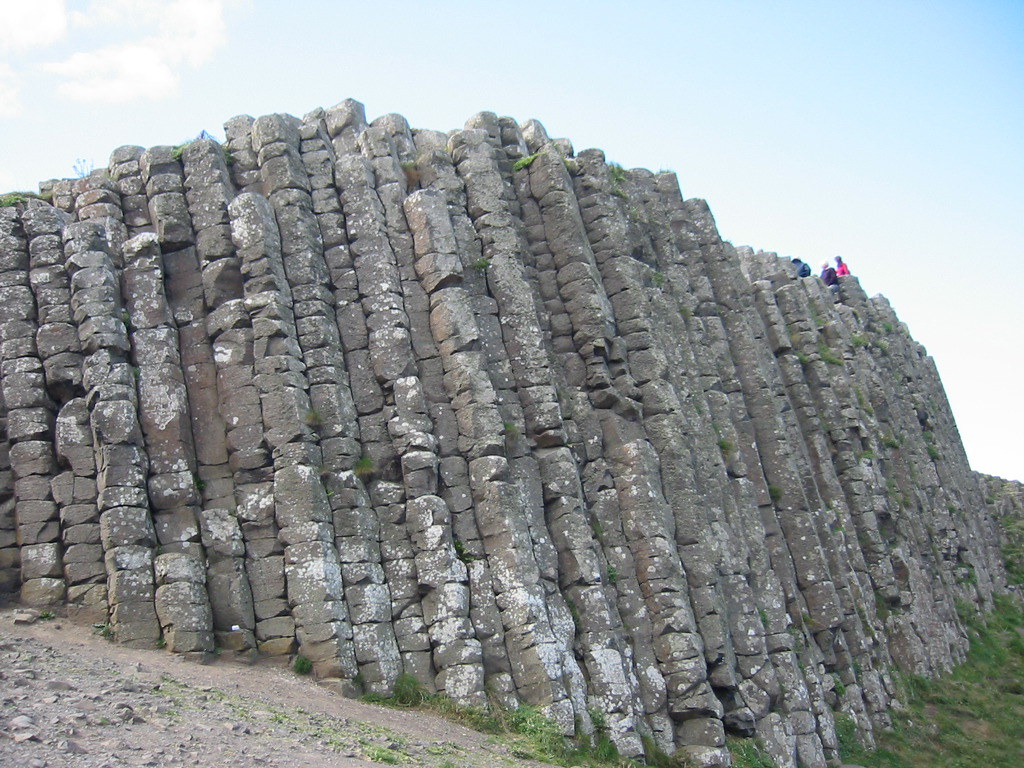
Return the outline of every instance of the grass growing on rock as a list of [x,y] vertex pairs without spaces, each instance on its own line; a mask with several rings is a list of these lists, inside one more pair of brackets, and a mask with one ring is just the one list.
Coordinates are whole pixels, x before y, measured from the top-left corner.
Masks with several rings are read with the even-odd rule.
[[0,208],[5,207],[11,207],[23,204],[30,199],[42,200],[49,202],[52,198],[52,193],[40,194],[24,191],[13,191],[8,193],[0,194]]
[[362,455],[355,463],[353,467],[353,473],[365,483],[373,479],[377,471],[373,458],[367,455]]
[[362,697],[367,702],[405,709],[420,709],[432,712],[482,732],[498,736],[510,745],[512,756],[520,760],[534,760],[564,766],[588,766],[596,768],[635,766],[639,763],[621,758],[607,734],[603,718],[594,717],[595,733],[593,738],[582,738],[576,741],[565,738],[557,724],[535,707],[521,706],[514,710],[505,710],[493,703],[489,709],[461,707],[445,696],[427,693],[412,675],[404,674],[397,679],[392,696],[388,697],[372,694]]
[[731,755],[733,768],[777,768],[776,764],[769,754],[767,753],[756,739],[735,737],[729,736],[726,740],[726,745]]
[[538,157],[540,153],[535,153],[516,160],[512,167],[513,171],[519,171],[529,167]]
[[844,762],[862,765],[866,768],[1018,768],[1024,764],[1024,609],[1010,597],[998,596],[995,611],[983,617],[963,616],[972,643],[967,662],[947,675],[932,679],[910,676],[903,679],[905,710],[894,710],[894,726],[890,732],[877,733],[878,749],[869,751],[857,745],[851,720],[840,717],[838,723],[840,749]]

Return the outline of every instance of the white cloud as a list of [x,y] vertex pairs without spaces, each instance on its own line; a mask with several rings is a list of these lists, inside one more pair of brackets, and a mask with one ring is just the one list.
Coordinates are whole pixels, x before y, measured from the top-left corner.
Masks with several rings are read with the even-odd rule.
[[71,15],[72,23],[77,27],[105,26],[122,24],[127,21],[134,27],[152,23],[159,17],[162,7],[168,4],[166,0],[93,0],[85,10],[72,10]]
[[31,2],[4,2],[0,10],[0,52],[22,53],[37,48],[49,45],[59,40],[65,35],[68,25],[68,16],[65,0],[31,0]]
[[115,103],[128,101],[143,96],[158,98],[174,90],[178,83],[178,76],[150,40],[110,47],[88,52],[76,53],[64,61],[45,65],[45,69],[62,77],[64,81],[58,85],[58,92],[74,100]]
[[177,90],[184,69],[198,67],[207,62],[226,42],[225,10],[235,0],[93,0],[87,10],[71,13],[73,27],[80,28],[102,26],[105,31],[127,32],[132,39],[125,42],[77,52],[62,61],[45,64],[44,69],[62,78],[57,91],[71,99],[81,101],[123,102],[141,98],[158,99]]
[[20,98],[17,73],[6,63],[0,61],[0,118],[14,117],[22,113],[22,104]]

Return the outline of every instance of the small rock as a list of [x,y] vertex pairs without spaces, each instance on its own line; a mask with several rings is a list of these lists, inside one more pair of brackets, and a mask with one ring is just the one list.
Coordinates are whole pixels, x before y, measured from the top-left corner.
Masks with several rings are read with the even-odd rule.
[[26,715],[19,715],[9,720],[9,727],[13,730],[20,730],[35,727],[35,721],[30,717]]
[[40,615],[39,611],[32,609],[23,608],[15,611],[13,620],[14,624],[26,625],[35,623],[39,619]]
[[70,754],[87,754],[89,750],[87,750],[77,742],[68,738],[58,743],[58,748]]

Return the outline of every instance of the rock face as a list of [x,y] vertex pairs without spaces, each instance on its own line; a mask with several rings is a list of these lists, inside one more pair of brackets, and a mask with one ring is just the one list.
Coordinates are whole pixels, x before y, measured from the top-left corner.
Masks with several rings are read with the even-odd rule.
[[0,210],[0,584],[27,605],[56,606],[103,623],[123,642],[189,653],[225,649],[307,657],[318,674],[387,694],[402,673],[464,705],[536,705],[570,733],[605,731],[624,755],[683,750],[697,766],[727,765],[725,734],[760,737],[782,768],[819,767],[836,755],[835,712],[853,717],[865,741],[888,721],[895,669],[934,675],[963,660],[968,645],[956,604],[983,610],[1006,584],[997,529],[980,480],[970,470],[934,365],[882,298],[867,298],[855,278],[842,278],[838,304],[816,278],[796,278],[787,260],[723,242],[704,201],[683,199],[673,174],[624,169],[548,135],[540,124],[480,113],[450,134],[413,129],[397,114],[367,122],[361,104],[348,101],[305,116],[233,117],[224,147],[204,138],[180,147],[119,147],[105,172],[44,185],[54,197]]

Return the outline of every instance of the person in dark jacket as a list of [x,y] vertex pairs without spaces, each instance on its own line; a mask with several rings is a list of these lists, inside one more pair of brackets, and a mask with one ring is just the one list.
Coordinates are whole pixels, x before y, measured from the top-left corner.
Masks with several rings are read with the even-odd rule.
[[822,264],[822,271],[820,275],[820,278],[824,284],[828,287],[833,296],[838,296],[839,290],[839,281],[835,270],[826,262]]
[[791,260],[798,277],[802,278],[811,276],[811,269],[809,265],[798,258],[795,257]]

